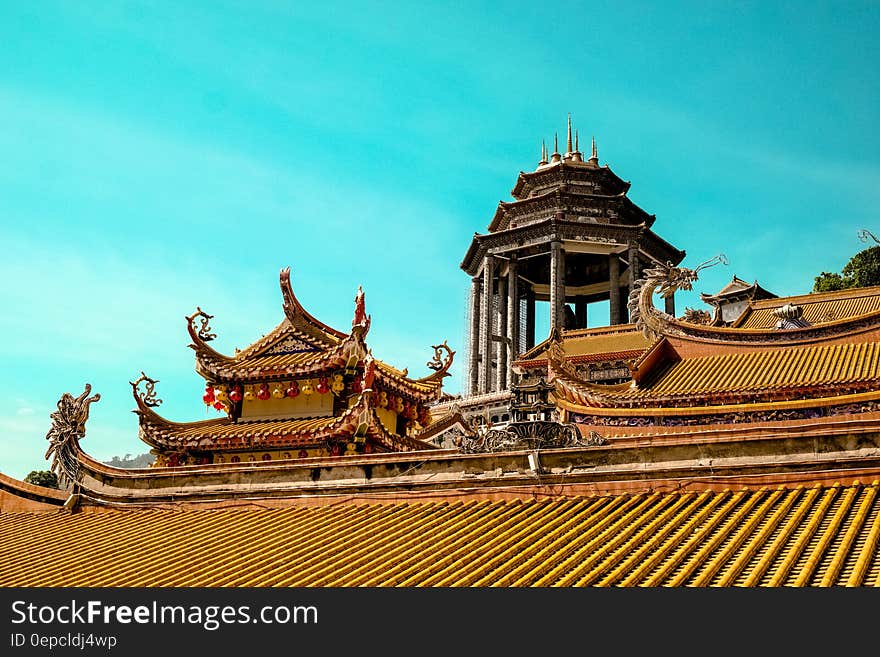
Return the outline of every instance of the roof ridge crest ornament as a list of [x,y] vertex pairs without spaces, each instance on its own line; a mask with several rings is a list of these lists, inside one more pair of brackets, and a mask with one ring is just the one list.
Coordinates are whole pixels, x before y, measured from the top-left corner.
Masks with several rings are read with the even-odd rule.
[[[208,342],[214,340],[217,336],[212,330],[209,324],[210,320],[215,317],[206,313],[197,305],[196,311],[190,315],[186,317],[189,327],[190,333],[194,338],[204,342]],[[199,317],[200,326],[196,328],[195,321]]]
[[77,455],[79,447],[77,442],[85,436],[85,425],[89,415],[89,407],[91,403],[99,401],[102,396],[98,393],[90,397],[91,385],[87,382],[84,387],[84,392],[74,398],[71,393],[65,392],[57,403],[57,410],[51,413],[52,424],[46,436],[50,446],[44,456],[45,459],[53,458],[50,468],[58,477],[62,483],[78,484],[80,479],[79,466]]
[[[447,344],[448,340],[444,340],[441,344],[431,346],[434,352],[433,358],[426,363],[427,367],[433,370],[437,373],[442,373],[442,376],[450,376],[448,371],[452,363],[455,353]],[[445,358],[442,357],[445,350]]]
[[675,318],[653,306],[653,296],[655,292],[665,299],[673,296],[676,291],[681,290],[688,291],[692,290],[693,282],[697,280],[700,271],[720,264],[729,265],[729,259],[721,253],[701,263],[694,269],[675,267],[669,260],[665,263],[655,262],[653,266],[643,270],[643,277],[636,280],[632,285],[627,304],[631,320],[648,340],[652,340],[669,331],[669,325]]
[[[147,376],[143,370],[140,377],[133,382],[129,382],[132,387],[133,394],[139,406],[154,408],[162,404],[163,400],[158,398],[155,391],[155,384],[159,381]],[[144,390],[140,389],[140,383],[145,383]]]
[[355,309],[351,327],[353,331],[358,330],[363,336],[368,332],[371,325],[371,315],[367,315],[365,309],[365,295],[361,286],[359,284],[355,299]]

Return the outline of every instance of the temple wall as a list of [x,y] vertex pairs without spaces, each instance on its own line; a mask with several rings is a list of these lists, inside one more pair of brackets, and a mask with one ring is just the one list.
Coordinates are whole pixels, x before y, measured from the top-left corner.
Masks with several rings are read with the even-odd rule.
[[45,511],[57,512],[70,493],[65,491],[38,486],[4,475],[0,472],[0,512],[7,513]]
[[265,400],[255,399],[242,401],[242,419],[258,419],[278,417],[292,418],[305,417],[320,417],[331,416],[333,412],[334,395],[329,392],[322,394],[314,391],[311,395],[300,394],[294,398],[286,397],[279,399],[272,397]]

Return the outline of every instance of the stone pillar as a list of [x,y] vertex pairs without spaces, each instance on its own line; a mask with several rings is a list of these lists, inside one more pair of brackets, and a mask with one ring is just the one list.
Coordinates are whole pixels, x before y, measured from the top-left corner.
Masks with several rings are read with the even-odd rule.
[[628,258],[630,274],[630,285],[627,291],[627,301],[623,306],[621,313],[621,322],[629,322],[629,314],[626,305],[628,303],[629,295],[634,286],[636,280],[640,279],[640,265],[638,251],[638,244],[630,241],[628,251]]
[[520,304],[518,290],[518,276],[517,272],[518,266],[515,254],[510,260],[508,267],[507,290],[508,294],[507,303],[507,336],[511,341],[507,343],[508,351],[508,357],[507,384],[509,388],[513,384],[513,362],[517,358],[520,338],[519,332],[520,326]]
[[611,325],[618,325],[621,321],[621,294],[619,278],[619,256],[615,253],[609,255],[610,294],[609,301],[609,320]]
[[498,285],[498,302],[497,313],[498,337],[502,338],[496,342],[497,348],[497,365],[495,385],[495,391],[501,391],[506,389],[507,385],[507,370],[508,366],[507,349],[506,343],[504,339],[508,332],[507,322],[508,318],[508,311],[507,307],[508,299],[507,278],[499,276]]
[[526,350],[528,350],[535,346],[535,297],[533,289],[530,286],[526,291]]
[[560,329],[564,328],[564,310],[563,305],[565,304],[564,255],[561,242],[555,239],[551,244],[550,289],[550,328],[551,334],[556,327]]
[[630,277],[631,275],[630,285],[632,286],[637,279],[640,278],[640,267],[637,243],[629,243],[628,255],[628,259],[630,270]]
[[674,294],[665,299],[665,312],[670,315],[674,317],[675,315],[675,303]]
[[479,276],[472,278],[470,313],[471,311],[469,350],[470,348],[469,375],[467,389],[467,394],[476,394],[479,387],[480,350],[481,302],[481,290],[482,282]]
[[493,330],[493,294],[494,256],[487,256],[484,261],[481,306],[481,339],[480,352],[482,356],[480,381],[479,386],[479,393],[485,393],[491,391],[492,378],[491,337]]
[[582,297],[575,298],[575,310],[576,328],[587,328],[587,306],[586,299]]

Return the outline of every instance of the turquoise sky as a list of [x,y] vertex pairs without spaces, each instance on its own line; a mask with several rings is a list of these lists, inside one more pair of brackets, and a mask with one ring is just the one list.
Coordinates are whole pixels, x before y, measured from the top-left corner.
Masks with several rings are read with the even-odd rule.
[[376,356],[424,375],[431,345],[446,338],[460,356],[448,389],[458,392],[464,359],[464,306],[469,278],[457,268],[475,231],[484,232],[499,200],[507,200],[519,171],[535,168],[541,139],[563,130],[568,111],[585,139],[595,133],[601,162],[632,183],[630,198],[657,217],[655,231],[688,253],[687,266],[724,251],[731,265],[707,270],[686,304],[698,305],[697,292],[718,290],[735,273],[781,295],[807,293],[820,270],[836,271],[859,249],[858,229],[880,230],[880,75],[880,3],[495,2],[491,3],[119,2],[9,2],[0,3],[0,276],[0,471],[18,477],[42,468],[50,413],[62,391],[78,394],[88,380],[103,399],[92,407],[84,448],[100,459],[142,451],[128,383],[143,371],[159,380],[160,412],[174,420],[204,419],[201,379],[195,374],[183,318],[199,305],[214,316],[218,349],[232,353],[274,327],[282,317],[277,271],[290,264],[296,293],[313,314],[341,330],[349,327],[357,285],[363,285],[373,322],[368,340]]

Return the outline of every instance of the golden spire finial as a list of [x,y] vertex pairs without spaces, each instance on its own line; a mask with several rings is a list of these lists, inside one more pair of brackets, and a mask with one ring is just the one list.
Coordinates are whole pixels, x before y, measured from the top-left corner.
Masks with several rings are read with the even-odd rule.
[[558,133],[554,133],[554,151],[550,159],[550,163],[557,163],[561,161],[561,157],[558,151]]
[[579,152],[579,141],[578,132],[576,129],[575,134],[575,152]]
[[570,154],[572,151],[572,130],[571,117],[569,112],[568,114],[567,129],[567,154]]
[[588,161],[594,166],[598,166],[598,153],[595,138],[594,136],[592,139],[592,147],[591,156]]
[[548,164],[548,155],[545,140],[542,139],[541,148],[541,158],[539,162],[539,167]]

